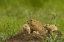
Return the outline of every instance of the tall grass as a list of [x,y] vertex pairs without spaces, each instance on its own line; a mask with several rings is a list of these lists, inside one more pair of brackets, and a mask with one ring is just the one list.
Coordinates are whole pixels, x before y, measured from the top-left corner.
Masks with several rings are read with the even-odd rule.
[[[52,24],[56,24],[59,30],[63,33],[64,31],[64,11],[63,13],[64,9],[64,1],[62,0],[0,0],[0,40],[4,40],[10,38],[10,37],[15,35],[16,34],[20,32],[20,26],[21,28],[22,24],[27,23],[27,20],[31,18],[33,18],[40,21],[42,24],[47,24],[48,23]],[[54,19],[53,20],[53,18],[54,18]]]

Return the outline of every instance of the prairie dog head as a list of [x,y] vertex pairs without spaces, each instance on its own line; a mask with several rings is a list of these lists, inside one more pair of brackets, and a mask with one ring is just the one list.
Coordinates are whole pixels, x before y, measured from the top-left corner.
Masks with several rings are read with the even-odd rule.
[[31,26],[33,26],[37,24],[37,21],[33,19],[29,19],[31,20],[28,20],[28,24]]
[[58,27],[53,24],[49,25],[51,24],[47,24],[43,26],[45,27],[45,28],[52,31],[59,30],[56,28]]
[[24,32],[28,32],[26,33],[30,34],[30,30],[31,32],[29,25],[28,24],[24,24],[21,29],[23,33]]

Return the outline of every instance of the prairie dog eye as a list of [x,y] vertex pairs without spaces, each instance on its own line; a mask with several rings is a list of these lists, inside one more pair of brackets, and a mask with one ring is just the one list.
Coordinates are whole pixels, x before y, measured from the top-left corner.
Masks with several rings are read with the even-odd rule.
[[32,21],[31,19],[30,21]]
[[29,24],[29,23],[28,22],[28,24]]

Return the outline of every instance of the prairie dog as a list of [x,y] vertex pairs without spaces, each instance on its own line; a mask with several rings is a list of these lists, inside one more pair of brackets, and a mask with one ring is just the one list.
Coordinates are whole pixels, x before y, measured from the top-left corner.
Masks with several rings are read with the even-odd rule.
[[36,31],[38,31],[40,33],[45,33],[45,29],[44,28],[40,22],[33,19],[29,19],[31,20],[28,20],[28,25],[30,26],[31,30]]
[[58,30],[57,26],[56,26],[53,24],[47,24],[43,26],[50,32],[53,32],[54,33],[58,36],[61,36],[63,34]]
[[49,25],[51,24],[47,24],[43,26],[47,29],[50,29],[52,31],[58,30],[57,26],[56,26],[53,24]]
[[27,32],[26,33],[30,34],[31,31],[29,25],[28,24],[24,24],[21,28],[22,33],[23,32]]

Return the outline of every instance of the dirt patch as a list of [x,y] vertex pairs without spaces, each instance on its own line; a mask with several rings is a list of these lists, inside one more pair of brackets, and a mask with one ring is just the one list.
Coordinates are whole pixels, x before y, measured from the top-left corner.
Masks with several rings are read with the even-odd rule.
[[30,34],[20,33],[16,35],[17,36],[12,37],[9,39],[4,42],[42,42],[42,40],[45,40],[46,36],[43,34]]

